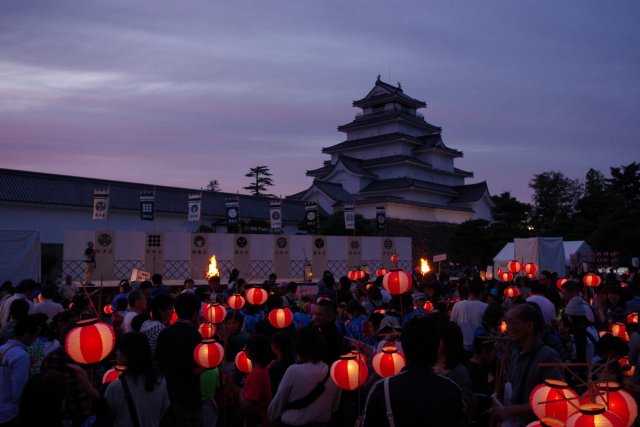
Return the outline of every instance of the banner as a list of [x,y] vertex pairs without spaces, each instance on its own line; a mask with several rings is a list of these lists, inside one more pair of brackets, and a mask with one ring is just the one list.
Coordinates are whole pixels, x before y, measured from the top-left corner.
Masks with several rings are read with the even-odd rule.
[[108,219],[109,201],[109,190],[94,190],[93,211],[93,220],[104,220]]
[[153,192],[140,192],[140,220],[153,221],[154,219],[154,201],[155,197]]
[[201,217],[201,194],[189,194],[188,199],[188,222],[196,221],[200,221]]
[[377,206],[379,207],[376,207],[376,217],[377,229],[380,231],[384,231],[386,228],[386,220],[385,207],[381,206]]
[[279,200],[275,200],[270,203],[270,211],[271,231],[274,232],[282,229],[282,222],[281,201]]
[[345,228],[348,230],[355,230],[355,216],[354,205],[352,204],[345,204],[344,209],[344,214]]
[[227,225],[238,225],[239,221],[239,203],[238,199],[228,199],[225,204],[226,208],[227,218]]
[[318,222],[318,207],[317,203],[311,202],[307,202],[305,206],[305,210],[306,226],[309,234],[317,234]]

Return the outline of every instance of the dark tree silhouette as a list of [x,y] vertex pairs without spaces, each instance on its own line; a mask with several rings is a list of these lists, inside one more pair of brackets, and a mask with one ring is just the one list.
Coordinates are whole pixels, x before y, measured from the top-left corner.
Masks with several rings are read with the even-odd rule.
[[242,188],[250,191],[252,195],[257,196],[273,196],[270,194],[266,193],[268,187],[270,187],[274,185],[271,177],[272,175],[269,170],[268,166],[263,165],[250,168],[249,172],[245,174],[245,177],[253,178],[253,182],[249,185]]

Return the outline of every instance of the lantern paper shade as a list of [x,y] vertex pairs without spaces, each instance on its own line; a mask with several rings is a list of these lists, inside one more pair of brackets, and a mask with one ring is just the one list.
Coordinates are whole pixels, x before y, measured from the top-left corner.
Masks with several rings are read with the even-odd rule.
[[568,281],[570,280],[567,278],[558,278],[556,282],[557,289],[560,290],[562,289],[562,285]]
[[426,301],[423,307],[424,310],[428,312],[430,312],[434,309],[433,304],[431,301]]
[[235,364],[237,368],[240,372],[246,373],[250,373],[252,370],[252,364],[251,360],[247,356],[246,350],[241,350],[243,351],[238,352],[235,358]]
[[246,301],[253,305],[260,305],[264,304],[267,300],[268,296],[267,292],[261,287],[251,287],[246,293]]
[[537,265],[534,263],[526,263],[523,268],[526,274],[535,276],[537,272]]
[[204,339],[201,343],[196,346],[194,350],[194,359],[199,366],[206,368],[213,368],[217,366],[221,363],[224,356],[224,350],[221,344],[212,339]]
[[103,310],[104,314],[109,315],[111,315],[113,313],[113,309],[111,305],[109,304],[108,304],[104,306]]
[[239,310],[243,308],[245,304],[245,298],[240,295],[240,294],[235,293],[231,295],[230,295],[227,300],[227,304],[229,308],[235,310]]
[[387,272],[387,270],[385,269],[377,269],[376,272],[376,276],[384,276]]
[[368,376],[368,370],[365,364],[360,361],[352,354],[342,356],[332,364],[330,372],[332,379],[338,387],[347,390],[354,390],[364,384]]
[[357,279],[357,271],[353,270],[349,270],[347,274],[347,278],[351,281],[356,281]]
[[200,325],[198,329],[199,332],[203,338],[212,338],[216,333],[216,327],[213,323],[205,322]]
[[[566,382],[555,380],[545,380],[545,382],[535,387],[530,394],[529,399],[529,404],[534,413],[538,418],[551,417],[565,422],[567,418],[577,412],[578,394],[569,388]],[[570,401],[565,399],[575,399]]]
[[175,310],[173,310],[170,320],[170,324],[174,324],[178,319],[178,318],[177,314]]
[[520,294],[520,292],[517,287],[513,286],[508,286],[504,291],[504,295],[509,298],[515,298],[519,296]]
[[276,328],[285,328],[290,325],[293,319],[293,315],[290,309],[286,308],[279,308],[271,311],[268,316],[270,324]]
[[499,277],[503,282],[509,282],[513,281],[513,273],[512,273],[508,271],[506,272],[502,272]]
[[548,417],[544,417],[537,421],[531,423],[526,426],[527,427],[564,427],[565,423],[564,422],[554,418]]
[[412,280],[411,275],[406,272],[402,270],[392,270],[383,277],[383,286],[387,291],[393,295],[398,295],[403,294],[407,292],[411,289],[412,284]]
[[623,323],[615,322],[617,323],[612,323],[610,327],[611,333],[614,336],[619,337],[626,341],[627,342],[629,341],[629,337],[626,330],[626,325]]
[[626,391],[622,387],[618,382],[600,382],[595,385],[598,388],[599,392],[595,397],[595,403],[599,403],[605,405],[608,409],[610,411],[616,414],[621,419],[625,426],[629,427],[634,424],[634,422],[638,414],[637,405],[634,398]]
[[578,412],[569,417],[566,424],[566,427],[624,427],[624,423],[622,421],[616,414],[611,411],[607,411],[604,405],[591,403],[591,404],[580,405]]
[[601,282],[601,278],[597,275],[592,273],[587,273],[583,278],[583,284],[586,286],[591,287],[595,287],[599,286]]
[[630,364],[629,361],[628,357],[623,357],[618,360],[619,365],[622,369],[623,375],[626,377],[630,377],[634,376],[635,370],[635,365]]
[[396,263],[398,262],[399,258],[400,257],[396,254],[392,254],[390,258],[391,262]]
[[77,322],[79,323],[67,335],[65,341],[65,348],[67,353],[72,359],[78,363],[85,364],[97,363],[107,357],[111,352],[115,343],[115,335],[111,326],[96,319],[90,319]]
[[106,384],[117,380],[121,374],[126,368],[126,366],[120,365],[116,365],[115,367],[108,370],[107,370],[103,376],[102,380],[102,384]]
[[627,317],[627,323],[639,323],[639,317],[637,312],[631,312]]
[[386,378],[398,374],[403,367],[405,366],[406,362],[403,354],[398,352],[396,347],[393,346],[383,347],[382,351],[373,356],[372,361],[372,365],[375,372],[381,377]]
[[509,272],[516,274],[520,272],[522,268],[522,267],[521,263],[516,260],[513,260],[509,262],[507,266]]
[[203,314],[205,321],[211,323],[216,324],[220,324],[225,320],[226,314],[226,310],[221,304],[217,303],[206,303],[203,308]]

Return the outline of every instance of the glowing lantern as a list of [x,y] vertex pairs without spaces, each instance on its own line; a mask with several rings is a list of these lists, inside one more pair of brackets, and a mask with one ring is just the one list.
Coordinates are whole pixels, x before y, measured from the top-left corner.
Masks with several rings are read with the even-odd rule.
[[201,343],[196,346],[194,350],[194,359],[199,366],[206,368],[213,368],[217,366],[222,362],[224,355],[224,350],[221,344],[212,339],[204,339]]
[[278,308],[271,311],[268,316],[270,322],[273,327],[278,328],[285,328],[290,325],[293,319],[293,315],[290,309],[286,308]]
[[500,279],[504,282],[509,282],[513,281],[513,273],[507,271],[500,274]]
[[626,282],[621,282],[620,287],[623,288],[628,288],[629,286],[630,285]]
[[504,291],[504,295],[509,298],[513,298],[511,299],[518,297],[520,294],[520,292],[517,287],[513,286],[508,286]]
[[231,295],[230,295],[227,300],[227,304],[231,309],[236,310],[240,310],[245,304],[245,299],[240,294],[236,293],[235,293]]
[[535,273],[526,273],[525,277],[529,279],[535,279],[537,277]]
[[426,301],[423,307],[424,310],[428,312],[430,312],[434,309],[433,304],[431,301]]
[[246,300],[249,304],[256,305],[261,305],[265,303],[268,299],[268,295],[266,290],[259,286],[254,286],[249,289],[246,293]]
[[538,269],[536,264],[534,263],[526,263],[523,268],[525,273],[528,275],[532,275],[535,277],[537,270]]
[[203,314],[205,321],[211,323],[216,324],[220,324],[225,320],[226,314],[226,309],[221,304],[217,303],[206,303],[203,308]]
[[385,269],[377,269],[376,272],[376,276],[385,276],[383,275],[387,274],[387,270]]
[[628,315],[626,320],[628,324],[629,323],[639,323],[639,321],[638,312],[633,312]]
[[351,281],[356,281],[357,279],[357,270],[349,270],[347,274],[347,278]]
[[241,350],[243,351],[238,352],[235,358],[235,364],[237,368],[240,372],[246,373],[250,373],[252,370],[252,361],[248,357],[245,349]]
[[368,370],[365,364],[358,360],[356,356],[352,354],[342,355],[338,360],[333,363],[330,369],[330,375],[337,386],[346,390],[354,390],[363,385],[368,377]]
[[412,280],[411,275],[404,271],[399,269],[389,271],[383,278],[383,287],[390,293],[394,295],[400,295],[407,292],[411,289],[412,284]]
[[396,263],[398,262],[399,258],[400,257],[396,254],[392,254],[390,258],[391,262]]
[[623,323],[616,322],[611,324],[610,329],[613,336],[619,337],[628,342],[629,341],[629,337],[626,331],[626,325]]
[[578,410],[576,406],[572,404],[570,399],[577,401],[579,397],[577,393],[569,388],[566,382],[557,380],[547,379],[544,383],[537,386],[533,389],[529,397],[529,404],[534,413],[538,418],[551,417],[563,421],[565,421]]
[[198,329],[199,332],[203,338],[212,338],[216,333],[216,326],[212,323],[205,322],[200,325]]
[[617,415],[610,411],[607,411],[604,405],[600,404],[591,403],[589,404],[581,405],[578,412],[569,417],[566,424],[566,427],[615,427],[624,427],[624,423],[622,421]]
[[498,268],[496,271],[496,277],[498,277],[498,278],[502,275],[503,271],[501,268]]
[[597,275],[592,273],[587,273],[583,278],[583,284],[586,286],[591,287],[595,287],[599,286],[601,282],[601,278]]
[[206,279],[211,279],[212,277],[217,276],[219,277],[219,271],[217,268],[217,263],[216,256],[214,255],[210,257],[210,262],[208,266],[208,270],[205,274]]
[[103,309],[104,314],[109,315],[110,315],[114,312],[113,311],[112,305],[108,304],[104,306]]
[[503,334],[507,332],[507,325],[505,321],[501,321],[498,327],[498,332],[499,330],[500,334]]
[[557,289],[560,290],[562,289],[562,285],[570,280],[567,278],[558,278],[556,282]]
[[513,260],[509,262],[507,266],[509,272],[516,274],[520,272],[522,268],[522,264],[516,260]]
[[384,309],[377,309],[373,311],[375,312],[373,313],[382,314],[386,314],[386,310]]
[[549,417],[544,417],[537,421],[531,423],[526,426],[527,427],[564,427],[565,423],[562,421]]
[[126,368],[126,366],[122,365],[117,365],[113,367],[115,368],[108,369],[103,376],[102,380],[102,384],[106,384],[117,380],[121,374]]
[[77,322],[76,327],[71,330],[67,335],[65,341],[65,348],[68,355],[75,361],[82,364],[87,364],[96,363],[107,357],[111,352],[115,343],[115,334],[111,326],[94,318]]
[[621,368],[622,368],[623,374],[626,377],[631,377],[634,375],[635,371],[635,366],[630,364],[628,357],[623,357],[618,360],[618,362]]
[[382,351],[376,354],[372,359],[372,365],[375,372],[381,377],[386,378],[398,374],[403,367],[405,366],[406,362],[403,354],[398,352],[396,347],[392,346],[383,347]]
[[37,298],[38,302],[41,303],[44,301],[44,296],[40,293]]
[[365,365],[367,365],[367,359],[365,354],[359,351],[354,349],[355,350],[352,350],[348,353],[356,357],[356,359],[363,363]]
[[178,319],[177,312],[176,314],[175,308],[172,312],[172,314],[169,322],[170,324],[174,324]]
[[596,383],[596,386],[599,391],[595,397],[595,403],[599,403],[605,405],[608,409],[610,411],[616,414],[623,422],[625,426],[630,427],[634,422],[638,414],[637,405],[634,398],[617,382],[612,382],[604,381]]

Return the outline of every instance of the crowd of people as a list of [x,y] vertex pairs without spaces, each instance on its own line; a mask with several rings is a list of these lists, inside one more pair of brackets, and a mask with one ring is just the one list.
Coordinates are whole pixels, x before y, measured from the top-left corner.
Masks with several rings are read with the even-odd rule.
[[[265,305],[246,304],[240,309],[227,308],[225,320],[215,326],[214,339],[224,347],[224,358],[218,366],[207,370],[196,363],[193,350],[202,342],[203,306],[216,301],[224,305],[231,294],[244,294],[250,287],[235,268],[224,285],[215,276],[208,285],[197,286],[188,278],[180,289],[166,286],[158,273],[149,282],[135,283],[121,280],[116,294],[103,291],[91,293],[68,278],[58,284],[39,284],[27,278],[16,285],[6,281],[0,288],[0,426],[328,426],[492,426],[497,425],[524,426],[535,419],[528,400],[531,390],[546,379],[563,380],[581,394],[589,380],[617,381],[636,397],[640,391],[637,368],[640,356],[640,335],[637,316],[640,305],[640,278],[635,270],[619,277],[611,271],[597,289],[583,287],[581,274],[569,278],[558,288],[555,273],[544,271],[535,279],[519,278],[512,284],[483,279],[472,271],[453,280],[443,274],[438,277],[415,277],[411,291],[393,296],[383,286],[383,277],[366,277],[354,281],[325,272],[317,285],[317,293],[301,295],[296,282],[280,283],[273,274],[262,285],[269,294]],[[86,365],[75,362],[65,350],[65,338],[79,320],[98,317],[112,325],[117,340],[112,354],[99,363]],[[362,386],[353,391],[341,390],[330,377],[332,363],[351,351],[368,362],[370,375]],[[383,380],[371,368],[371,357],[387,346],[395,346],[406,358],[406,365],[399,374]],[[289,327],[278,329],[267,320],[269,311],[288,306],[294,317]],[[116,365],[122,372],[117,380],[103,384],[103,375]],[[253,367],[248,373],[235,363],[241,352],[245,352]],[[503,293],[508,284],[517,287],[519,296],[508,298]],[[562,362],[577,364],[570,370],[563,369]]]

